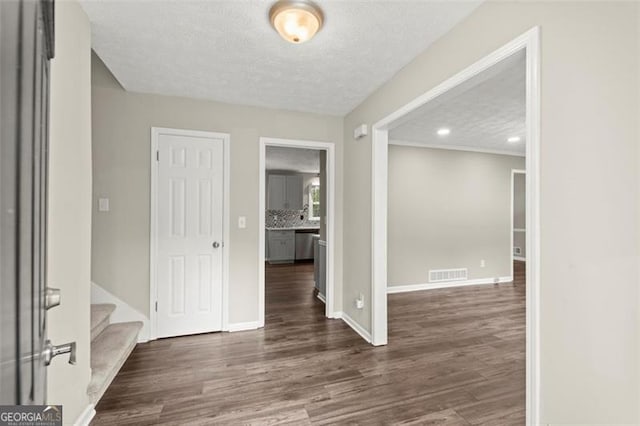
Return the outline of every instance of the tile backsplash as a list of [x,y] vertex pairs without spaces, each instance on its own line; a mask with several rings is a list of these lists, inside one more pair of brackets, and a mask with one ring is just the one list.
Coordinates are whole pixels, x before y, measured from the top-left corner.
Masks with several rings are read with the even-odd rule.
[[310,221],[308,218],[308,205],[304,205],[303,210],[266,210],[266,218],[265,223],[267,228],[280,228],[306,226],[320,226],[320,222],[318,220]]

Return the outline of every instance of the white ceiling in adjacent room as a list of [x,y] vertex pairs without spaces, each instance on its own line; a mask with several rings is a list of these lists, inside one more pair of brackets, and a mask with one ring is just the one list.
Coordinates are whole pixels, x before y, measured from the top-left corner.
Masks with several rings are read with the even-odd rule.
[[[519,52],[440,97],[426,104],[405,118],[404,122],[390,131],[389,136],[392,143],[474,150],[519,155],[524,155],[526,150],[526,69],[525,52]],[[445,135],[438,135],[439,129],[448,129],[449,133]],[[508,138],[520,138],[517,142],[509,142]]]
[[268,10],[274,2],[261,0],[149,1],[83,0],[83,6],[91,21],[93,48],[127,91],[206,99],[230,103],[339,115],[345,115],[420,53],[474,10],[482,1],[337,0],[317,1],[325,13],[325,24],[316,37],[303,44],[296,45],[284,41],[269,24]]
[[272,147],[270,146],[266,148],[266,170],[288,171],[302,173],[318,174],[320,171],[320,151],[311,149],[292,148],[282,147]]

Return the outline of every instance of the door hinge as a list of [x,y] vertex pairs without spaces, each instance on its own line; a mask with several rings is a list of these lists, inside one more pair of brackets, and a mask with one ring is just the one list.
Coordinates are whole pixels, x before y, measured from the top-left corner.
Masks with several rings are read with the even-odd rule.
[[155,310],[157,313],[158,309],[158,303],[156,300],[155,305]]
[[156,153],[156,160],[159,161],[159,150],[157,150]]

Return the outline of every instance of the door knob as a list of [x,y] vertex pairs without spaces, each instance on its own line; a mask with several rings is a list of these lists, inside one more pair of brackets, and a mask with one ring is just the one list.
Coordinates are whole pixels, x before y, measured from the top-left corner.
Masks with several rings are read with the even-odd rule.
[[220,243],[218,242],[213,242],[212,246],[216,249],[220,247]]
[[59,355],[69,353],[69,364],[76,365],[76,342],[72,342],[65,344],[56,346],[52,344],[50,340],[46,340],[45,347],[43,353],[44,360],[45,366],[49,366],[53,358]]
[[45,309],[50,309],[59,305],[60,305],[60,289],[55,288],[47,287],[45,291]]

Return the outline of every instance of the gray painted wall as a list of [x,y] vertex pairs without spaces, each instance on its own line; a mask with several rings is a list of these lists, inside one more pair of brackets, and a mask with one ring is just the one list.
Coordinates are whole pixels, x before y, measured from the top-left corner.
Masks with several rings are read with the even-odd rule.
[[[541,424],[640,424],[640,300],[639,155],[640,80],[640,4],[636,2],[513,2],[487,1],[410,63],[344,118],[344,260],[344,311],[369,331],[371,316],[371,137],[353,141],[352,130],[362,122],[371,125],[535,26],[541,28],[541,94],[540,205],[541,211],[540,308]],[[361,292],[365,297],[365,308],[359,311],[351,304]]]
[[[514,215],[514,229],[526,229],[526,175],[522,173],[514,174],[514,195],[513,199],[514,203],[513,209]],[[518,247],[521,249],[521,253],[518,257],[526,258],[526,232],[514,232],[513,235],[514,247]]]
[[[525,168],[524,157],[391,145],[389,149],[388,190],[388,286],[428,283],[429,269],[467,268],[469,280],[511,276],[510,236],[511,228],[511,170]],[[481,259],[485,261],[485,267],[480,266]]]
[[[145,315],[149,314],[149,214],[150,192],[150,130],[152,126],[221,132],[231,134],[230,240],[227,245],[230,255],[230,323],[257,321],[258,285],[258,243],[259,232],[258,225],[258,211],[259,180],[258,171],[260,137],[329,141],[335,143],[337,154],[337,212],[342,211],[342,118],[261,108],[240,106],[182,98],[124,92],[101,61],[93,55],[93,223],[92,280]],[[341,308],[342,246],[342,221],[339,213],[336,218],[336,307]],[[97,212],[97,199],[103,197],[111,198],[111,212]],[[247,216],[247,229],[237,229],[237,216]]]
[[90,380],[90,314],[91,244],[91,195],[92,187],[91,164],[91,69],[90,55],[91,37],[89,19],[76,1],[56,2],[55,15],[55,56],[51,64],[49,175],[48,202],[48,286],[61,289],[61,304],[47,312],[48,338],[56,345],[76,341],[76,366],[66,363],[67,356],[55,358],[47,369],[47,403],[64,405],[64,425],[71,425],[90,404],[86,389]]

